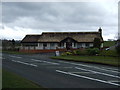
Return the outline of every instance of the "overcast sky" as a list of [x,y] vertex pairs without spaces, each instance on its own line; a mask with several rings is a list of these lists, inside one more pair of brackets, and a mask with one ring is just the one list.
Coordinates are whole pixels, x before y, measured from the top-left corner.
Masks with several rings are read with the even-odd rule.
[[117,37],[118,29],[118,1],[120,0],[104,0],[106,1],[96,2],[2,2],[2,22],[0,22],[0,28],[1,26],[0,34],[0,38],[13,39],[19,40],[23,38],[27,34],[41,34],[41,32],[79,32],[94,31],[98,31],[98,27],[102,27],[103,31],[103,38],[104,40],[111,39],[115,39],[116,35]]

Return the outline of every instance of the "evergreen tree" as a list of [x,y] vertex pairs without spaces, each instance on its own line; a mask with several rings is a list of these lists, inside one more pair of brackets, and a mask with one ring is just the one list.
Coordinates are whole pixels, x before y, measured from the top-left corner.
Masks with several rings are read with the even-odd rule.
[[95,38],[94,40],[93,47],[95,48],[99,48],[100,50],[101,42],[99,38]]

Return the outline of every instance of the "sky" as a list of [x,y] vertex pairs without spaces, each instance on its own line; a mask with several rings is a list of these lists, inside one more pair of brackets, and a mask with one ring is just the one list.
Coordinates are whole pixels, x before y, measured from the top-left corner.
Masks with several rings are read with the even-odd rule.
[[2,19],[0,22],[0,38],[3,39],[12,39],[19,40],[23,39],[26,34],[40,34],[43,32],[85,32],[98,31],[99,27],[103,28],[102,29],[103,40],[113,39],[117,39],[116,38],[118,34],[118,1],[120,0],[94,0],[94,2],[48,2],[4,2],[0,3],[0,7],[2,7],[1,11],[2,15]]

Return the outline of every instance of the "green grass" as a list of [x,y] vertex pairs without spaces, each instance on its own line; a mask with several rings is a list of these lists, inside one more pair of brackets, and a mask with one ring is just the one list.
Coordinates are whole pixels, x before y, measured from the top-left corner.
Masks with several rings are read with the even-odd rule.
[[95,63],[104,64],[116,66],[120,65],[120,57],[112,57],[104,56],[106,57],[102,56],[55,56],[50,58],[54,59],[58,59],[72,61],[77,61],[82,62]]
[[39,86],[36,84],[26,79],[25,79],[22,77],[14,73],[10,72],[6,70],[2,70],[2,88],[40,88],[40,90],[45,90],[40,86]]
[[116,50],[107,50],[109,51],[105,50],[102,50],[99,55],[112,56],[119,56]]
[[103,46],[106,47],[110,47],[115,45],[115,41],[104,41]]

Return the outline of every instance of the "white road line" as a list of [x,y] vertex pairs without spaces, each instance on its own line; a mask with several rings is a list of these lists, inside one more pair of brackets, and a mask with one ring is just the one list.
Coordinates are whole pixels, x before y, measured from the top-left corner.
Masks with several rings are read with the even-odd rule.
[[33,64],[26,63],[24,62],[13,60],[11,61],[19,63],[32,66],[37,67],[37,65]]
[[49,63],[50,64],[59,65],[59,63],[50,62],[41,60],[31,59],[31,60],[39,62]]
[[108,76],[116,78],[119,78],[120,80],[120,77],[118,76],[113,75],[105,73],[103,73],[91,70],[87,69],[86,69],[75,67],[77,69],[87,71],[99,74]]
[[120,82],[119,80],[110,80],[107,82],[118,82],[116,83]]
[[47,67],[50,68],[74,68],[72,67],[60,67],[56,66],[58,67]]
[[[119,69],[107,68],[109,70],[118,71]],[[105,67],[103,68],[102,66],[102,69],[107,69]]]
[[120,73],[119,71],[110,70],[106,69],[108,68],[104,69],[98,67],[92,66],[81,64],[73,63],[69,62],[59,61],[59,62],[71,64],[81,66],[92,68],[98,69],[101,70],[108,71],[116,73]]
[[43,62],[52,64],[59,65],[58,63],[49,62],[47,61],[43,61]]
[[41,62],[43,62],[41,60],[31,59],[32,61]]
[[17,58],[21,58],[23,57],[16,56],[8,55],[11,57]]
[[89,77],[84,76],[71,73],[59,70],[57,70],[55,71],[61,73],[74,76],[87,79],[96,81],[109,84],[117,86],[120,86],[119,84],[114,83],[102,80]]

